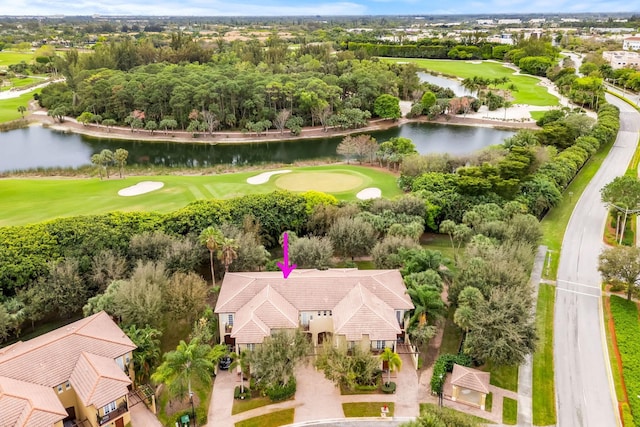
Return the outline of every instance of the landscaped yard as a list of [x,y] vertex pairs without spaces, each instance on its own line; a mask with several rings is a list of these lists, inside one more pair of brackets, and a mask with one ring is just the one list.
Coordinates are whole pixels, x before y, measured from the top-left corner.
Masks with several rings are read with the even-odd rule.
[[235,423],[235,427],[276,427],[293,423],[294,417],[294,409],[287,409],[283,410],[277,411],[268,414],[252,418]]
[[232,415],[247,411],[268,405],[274,403],[269,398],[265,397],[256,397],[246,400],[234,399],[232,410]]
[[537,350],[534,354],[533,359],[533,419],[534,425],[551,425],[556,423],[553,358],[553,327],[555,292],[555,287],[545,284],[540,284],[537,305],[537,315],[536,322],[539,339]]
[[496,62],[483,61],[480,63],[465,61],[406,58],[382,58],[380,59],[389,62],[412,62],[426,70],[438,72],[451,76],[457,76],[463,78],[469,78],[475,76],[480,76],[488,78],[495,78],[508,77],[517,88],[512,94],[515,104],[526,104],[540,106],[555,106],[560,104],[558,98],[548,93],[547,89],[539,85],[540,79],[533,77],[514,74],[514,70]]
[[494,365],[490,362],[486,362],[480,369],[486,372],[491,372],[490,380],[490,384],[494,385],[494,386],[517,392],[518,382],[518,366],[500,366]]
[[386,405],[388,409],[387,417],[393,417],[395,407],[393,402],[355,402],[353,403],[343,403],[342,405],[345,417],[380,417],[382,407]]
[[[387,172],[359,166],[335,165],[299,168],[290,168],[293,172],[287,174],[272,176],[267,183],[256,185],[247,184],[246,179],[261,173],[256,171],[230,174],[203,176],[139,176],[122,179],[114,178],[102,181],[98,178],[76,179],[0,179],[0,197],[3,201],[4,208],[0,214],[0,226],[26,224],[64,216],[97,214],[115,211],[149,211],[170,212],[186,205],[195,200],[216,198],[221,199],[250,194],[266,193],[288,187],[279,184],[279,178],[289,175],[298,177],[301,181],[307,179],[306,175],[320,172],[324,175],[336,174],[337,177],[352,177],[358,181],[355,187],[331,194],[342,200],[355,200],[357,192],[367,187],[377,187],[381,189],[383,197],[391,198],[402,193],[397,186],[395,176]],[[118,195],[118,191],[141,182],[150,180],[164,182],[163,188],[143,195],[124,197]],[[314,189],[314,182],[308,182],[306,189]],[[113,170],[113,176],[118,174]]]
[[447,407],[438,408],[437,405],[429,403],[420,403],[420,410],[421,414],[425,409],[437,410],[436,409],[442,410],[444,412],[450,412],[459,414],[463,414],[473,420],[479,423],[488,424],[493,424],[493,422],[489,420],[471,415],[466,414]]

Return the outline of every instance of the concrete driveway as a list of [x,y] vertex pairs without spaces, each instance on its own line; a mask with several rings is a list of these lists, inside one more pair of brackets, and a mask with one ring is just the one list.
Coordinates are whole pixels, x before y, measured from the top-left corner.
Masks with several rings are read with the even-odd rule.
[[313,362],[310,361],[307,366],[301,366],[297,368],[296,373],[297,387],[295,400],[302,405],[295,409],[294,422],[297,423],[315,420],[342,418],[344,417],[342,406],[340,391],[333,383],[325,378],[324,373],[315,370],[313,366]]

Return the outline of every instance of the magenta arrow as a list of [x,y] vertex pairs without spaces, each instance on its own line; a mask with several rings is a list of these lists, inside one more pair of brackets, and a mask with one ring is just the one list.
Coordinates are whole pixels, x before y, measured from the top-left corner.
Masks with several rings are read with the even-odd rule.
[[288,241],[288,235],[285,231],[283,234],[283,263],[278,262],[276,266],[282,270],[284,278],[287,279],[290,274],[297,266],[296,264],[290,265],[289,264]]

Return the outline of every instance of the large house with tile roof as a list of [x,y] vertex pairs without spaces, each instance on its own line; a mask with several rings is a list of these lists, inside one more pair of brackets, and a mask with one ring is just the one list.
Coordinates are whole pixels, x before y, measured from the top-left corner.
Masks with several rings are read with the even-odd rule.
[[414,308],[401,276],[398,270],[373,270],[339,269],[320,270],[310,269],[295,269],[286,280],[281,272],[249,272],[227,273],[222,284],[215,311],[219,316],[220,340],[238,351],[252,350],[275,331],[300,328],[309,334],[310,341],[317,346],[328,340],[338,347],[349,348],[357,345],[373,351],[380,351],[387,347],[395,348],[396,343],[404,338],[404,326],[408,311]]
[[137,347],[104,311],[30,340],[16,343],[0,349],[0,427],[61,427],[75,424],[84,427],[123,427],[130,422],[128,394],[133,374],[131,370],[132,351]]

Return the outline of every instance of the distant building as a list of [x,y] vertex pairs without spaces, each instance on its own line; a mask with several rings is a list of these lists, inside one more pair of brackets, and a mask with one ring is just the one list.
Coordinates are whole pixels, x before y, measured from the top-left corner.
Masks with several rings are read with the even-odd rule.
[[481,25],[494,25],[494,20],[492,19],[480,19],[475,21],[478,23],[476,24]]
[[518,25],[522,23],[521,19],[517,18],[512,18],[508,19],[500,19],[497,21],[498,25]]
[[613,69],[626,68],[631,68],[640,69],[640,53],[633,51],[606,51],[602,53],[603,57],[609,64]]
[[623,42],[623,50],[634,50],[632,51],[640,50],[640,37],[636,36],[634,37],[629,37],[624,39]]
[[514,45],[514,41],[512,35],[513,34],[507,33],[497,35],[493,36],[487,38],[487,41],[491,43],[496,43],[508,45]]

